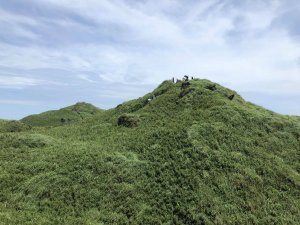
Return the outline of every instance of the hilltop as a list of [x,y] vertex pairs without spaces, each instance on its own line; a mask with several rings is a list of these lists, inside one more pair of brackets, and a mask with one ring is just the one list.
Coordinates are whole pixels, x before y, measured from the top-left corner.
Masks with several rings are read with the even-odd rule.
[[57,110],[53,110],[41,113],[42,114],[32,115],[28,116],[20,120],[24,123],[33,126],[55,126],[64,125],[86,119],[94,116],[98,113],[102,112],[103,111],[99,109],[91,104],[83,102],[79,102],[74,105],[70,106]]
[[85,119],[81,119],[65,125],[41,128],[33,127],[29,130],[0,133],[0,183],[1,187],[0,204],[0,220],[4,224],[297,224],[300,219],[300,126],[299,117],[284,116],[247,102],[236,92],[208,80],[195,79],[188,82],[179,82],[165,81],[152,92],[140,98],[123,103],[113,109],[103,111]]

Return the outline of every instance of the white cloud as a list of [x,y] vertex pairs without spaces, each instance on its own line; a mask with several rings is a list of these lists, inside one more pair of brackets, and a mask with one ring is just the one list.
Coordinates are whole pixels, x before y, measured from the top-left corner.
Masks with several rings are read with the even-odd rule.
[[36,79],[23,77],[13,76],[1,76],[0,74],[0,87],[20,87],[33,86],[41,84],[41,81]]
[[8,12],[0,8],[0,29],[1,27],[0,35],[9,35],[13,38],[19,37],[20,38],[27,38],[31,39],[36,40],[40,37],[39,36],[27,28],[29,26],[33,27],[37,27],[39,24],[36,20],[28,17]]
[[77,76],[79,79],[83,79],[81,80],[87,81],[91,83],[95,83],[97,82],[91,79],[90,78],[88,75],[84,74],[78,74]]
[[14,13],[9,12],[0,8],[0,21],[1,23],[12,24],[23,24],[37,26],[39,23],[34,19]]
[[10,88],[21,89],[27,87],[37,86],[46,85],[55,85],[64,86],[68,84],[66,84],[61,82],[53,81],[49,79],[39,79],[34,77],[30,77],[27,75],[22,75],[24,76],[11,74],[5,73],[7,74],[1,75],[0,73],[0,88]]
[[80,52],[76,53],[76,47],[74,48],[75,52],[72,52],[72,49],[53,49],[45,47],[37,46],[16,46],[5,44],[0,44],[0,66],[7,67],[22,69],[30,69],[51,68],[56,69],[85,70],[90,70],[91,66],[87,60],[80,56]]
[[23,100],[7,99],[0,99],[0,104],[7,104],[16,105],[20,105],[35,106],[41,104],[41,103],[37,101]]

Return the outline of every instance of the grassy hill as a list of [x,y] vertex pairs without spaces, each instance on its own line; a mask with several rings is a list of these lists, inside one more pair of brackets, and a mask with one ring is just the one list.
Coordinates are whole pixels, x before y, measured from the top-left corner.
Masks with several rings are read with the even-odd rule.
[[83,102],[79,102],[74,105],[64,108],[57,110],[48,111],[37,115],[31,115],[26,117],[20,120],[24,123],[33,126],[56,126],[63,125],[79,121],[88,118],[92,117],[96,114],[102,111],[96,107],[88,103]]
[[300,125],[297,117],[283,116],[247,102],[235,92],[207,80],[195,79],[185,84],[166,81],[152,92],[138,99],[126,102],[113,109],[104,111],[90,118],[62,126],[43,128],[33,128],[27,131],[0,133],[0,223],[5,224],[300,224]]

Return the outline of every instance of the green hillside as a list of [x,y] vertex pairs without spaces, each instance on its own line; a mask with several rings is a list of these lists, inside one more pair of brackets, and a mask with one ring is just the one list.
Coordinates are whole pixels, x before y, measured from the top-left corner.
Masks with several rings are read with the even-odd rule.
[[152,92],[138,99],[126,102],[113,109],[104,111],[88,119],[62,126],[43,128],[35,127],[28,131],[0,133],[0,224],[170,224],[300,224],[300,125],[298,117],[284,116],[247,102],[235,92],[207,80],[196,79],[185,83],[173,83],[167,80]]
[[24,123],[33,126],[56,126],[63,125],[79,121],[88,118],[92,117],[96,114],[102,111],[96,107],[90,104],[84,102],[80,102],[68,107],[57,110],[48,111],[40,114],[27,116],[21,120]]
[[9,132],[16,132],[27,131],[31,129],[31,126],[28,125],[19,121],[11,120],[0,120],[0,133]]

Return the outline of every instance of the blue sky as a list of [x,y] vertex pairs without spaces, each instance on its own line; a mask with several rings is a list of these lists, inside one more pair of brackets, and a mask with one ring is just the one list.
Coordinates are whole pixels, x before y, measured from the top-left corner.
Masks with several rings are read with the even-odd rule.
[[124,101],[141,96],[150,91],[164,80],[188,74],[201,78],[206,78],[238,91],[245,99],[280,113],[300,116],[300,1],[296,0],[185,0],[163,0],[159,1],[131,0],[0,0],[0,118],[9,119],[19,119],[26,115],[63,107],[79,101],[85,101],[105,109],[113,107]]

